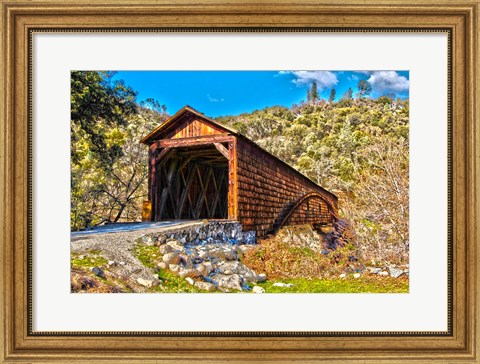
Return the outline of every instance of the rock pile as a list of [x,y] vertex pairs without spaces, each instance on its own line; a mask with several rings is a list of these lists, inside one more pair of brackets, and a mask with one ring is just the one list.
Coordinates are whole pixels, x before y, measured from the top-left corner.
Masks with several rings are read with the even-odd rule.
[[209,243],[216,244],[228,243],[229,244],[255,244],[256,240],[255,231],[249,231],[243,232],[241,224],[235,221],[225,221],[205,220],[204,222],[191,226],[174,229],[170,229],[164,232],[156,232],[144,235],[136,239],[136,243],[142,243],[148,245],[160,245],[165,244],[167,240],[177,239],[181,245],[188,242],[194,245]]
[[340,247],[343,247],[349,244],[356,244],[356,238],[355,233],[353,229],[348,221],[344,219],[337,219],[333,224],[333,226],[323,226],[319,227],[319,231],[323,241],[324,249],[331,251],[333,251]]
[[409,274],[409,269],[408,265],[404,265],[406,266],[389,266],[381,268],[382,267],[367,267],[369,274],[377,275],[382,276],[389,276],[393,278],[397,278],[405,275],[408,276]]
[[310,225],[286,226],[281,229],[277,235],[277,237],[292,246],[311,249],[316,252],[320,252],[326,255],[348,245],[356,246],[355,233],[347,220],[340,219],[331,225],[326,225],[318,226],[314,228]]
[[266,275],[257,273],[241,263],[241,259],[246,251],[255,244],[255,236],[253,232],[242,232],[240,223],[234,222],[221,222],[209,221],[209,223],[198,227],[163,233],[147,234],[137,239],[135,243],[158,246],[160,261],[156,267],[161,270],[168,270],[186,280],[200,290],[211,291],[220,290],[225,292],[234,291],[251,290],[253,285],[258,282],[266,281]]
[[209,243],[205,241],[197,245],[191,242],[184,244],[178,240],[174,239],[170,239],[159,246],[159,253],[161,256],[161,261],[157,267],[162,270],[168,270],[182,278],[185,278],[189,283],[202,290],[209,291],[221,290],[225,292],[234,291],[251,290],[251,284],[265,281],[267,277],[263,274],[259,275],[248,267],[241,263],[240,259],[246,250],[252,248],[252,244],[229,244]]

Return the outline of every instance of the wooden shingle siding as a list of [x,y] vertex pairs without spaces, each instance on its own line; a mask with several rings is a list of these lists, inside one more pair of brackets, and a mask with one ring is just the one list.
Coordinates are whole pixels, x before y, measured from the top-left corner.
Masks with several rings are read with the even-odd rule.
[[330,223],[337,208],[337,202],[336,197],[290,167],[252,143],[239,138],[237,155],[238,161],[238,219],[245,230],[255,230],[260,238],[275,230],[275,223],[290,206],[307,194],[315,191],[324,198],[312,198],[302,203],[292,214],[287,221],[287,225]]

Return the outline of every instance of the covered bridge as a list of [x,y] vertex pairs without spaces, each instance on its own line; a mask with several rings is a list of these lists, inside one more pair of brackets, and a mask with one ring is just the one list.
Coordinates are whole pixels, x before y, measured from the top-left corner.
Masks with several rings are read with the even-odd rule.
[[331,224],[337,215],[338,203],[336,196],[313,182],[303,175],[247,138],[233,130],[212,120],[189,106],[185,106],[170,118],[143,138],[141,142],[149,146],[149,199],[151,203],[151,220],[156,221],[172,219],[227,219],[239,221],[242,225],[244,231],[255,231],[258,237],[274,232],[284,225],[311,224]]

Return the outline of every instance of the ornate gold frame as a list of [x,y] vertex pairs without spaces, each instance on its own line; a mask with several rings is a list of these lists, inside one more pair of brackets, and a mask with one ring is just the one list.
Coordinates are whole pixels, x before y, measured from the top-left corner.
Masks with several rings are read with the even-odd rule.
[[[407,362],[480,363],[479,316],[480,288],[478,282],[480,256],[478,247],[479,237],[478,211],[480,199],[478,184],[480,163],[479,92],[479,0],[454,1],[432,0],[367,0],[359,4],[351,0],[332,1],[288,0],[258,2],[246,0],[235,2],[209,0],[191,1],[144,0],[133,5],[127,0],[86,1],[66,0],[0,0],[2,7],[2,65],[0,156],[2,171],[0,181],[2,189],[0,220],[2,224],[1,234],[1,342],[0,361],[5,363],[36,362],[40,363],[61,362],[182,362],[201,361],[205,362],[240,361],[262,362],[319,361],[361,363],[375,361],[381,363]],[[398,335],[382,334],[318,335],[300,334],[258,335],[254,333],[170,335],[95,334],[72,335],[32,333],[29,295],[30,217],[30,199],[31,183],[29,139],[30,101],[29,37],[32,31],[116,30],[141,28],[229,28],[302,28],[315,27],[372,31],[448,31],[451,42],[450,108],[451,114],[451,196],[453,205],[451,211],[452,264],[451,269],[451,326],[449,332],[439,335],[424,333]]]

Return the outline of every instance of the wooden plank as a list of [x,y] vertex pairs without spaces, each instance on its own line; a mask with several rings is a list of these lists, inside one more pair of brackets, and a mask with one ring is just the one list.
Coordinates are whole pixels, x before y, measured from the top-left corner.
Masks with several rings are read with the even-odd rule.
[[176,166],[178,162],[178,161],[174,159],[171,163],[167,174],[166,183],[165,187],[163,188],[159,204],[159,211],[157,219],[159,220],[162,218],[165,208],[167,198],[171,191],[171,186],[174,173],[175,175]]
[[154,206],[153,204],[154,209],[153,209],[155,216],[155,221],[159,221],[160,220],[159,215],[160,205],[161,189],[160,191],[161,186],[161,182],[167,179],[163,177],[166,176],[166,173],[163,165],[158,165],[157,163],[156,170],[156,181],[157,181],[154,194],[155,202]]
[[187,196],[188,196],[191,185],[197,169],[198,169],[198,167],[195,163],[194,166],[189,169],[189,173],[186,179],[183,178],[183,173],[182,175],[182,179],[184,184],[184,188],[181,195],[176,213],[175,215],[176,219],[180,219],[183,211]]
[[179,170],[183,170],[188,164],[192,159],[192,157],[187,158],[185,161],[184,160],[181,164],[179,168]]
[[224,134],[226,133],[226,131],[210,122],[196,117],[192,115],[185,115],[185,116],[177,120],[177,122],[164,130],[161,134],[157,135],[158,138],[160,136],[164,139],[172,139],[185,138],[199,136],[203,135]]
[[[195,204],[193,217],[196,219],[198,219],[201,213],[201,210],[203,195],[202,193],[199,193]],[[199,169],[197,170],[199,182],[200,184],[201,190],[203,190],[203,186],[202,177]]]
[[216,135],[212,135],[196,137],[185,138],[171,139],[162,139],[155,142],[150,146],[150,149],[162,148],[171,147],[182,147],[210,144],[217,142],[221,143],[225,142],[229,142],[235,139],[235,137],[230,135],[222,134],[218,134]]
[[221,143],[215,142],[213,143],[217,150],[228,160],[230,159],[230,157],[228,149],[224,147]]
[[234,219],[237,220],[238,218],[238,147],[237,140],[236,138],[233,142],[234,151],[233,155],[234,161]]
[[217,176],[215,173],[216,172],[213,172],[212,185],[213,185],[214,193],[212,200],[210,211],[212,212],[212,217],[215,217],[215,214],[218,202],[220,198],[220,193],[218,185],[216,180]]
[[158,163],[163,158],[170,152],[172,151],[172,149],[171,147],[167,147],[161,150],[161,151],[155,158],[156,163]]
[[[152,152],[152,149],[149,154],[149,179],[148,198],[151,202],[153,207],[156,203],[156,183],[157,185],[156,177],[156,173],[155,152],[155,148]],[[149,220],[154,221],[155,219],[155,214],[153,209]]]
[[227,197],[228,205],[228,219],[235,220],[235,210],[234,205],[235,201],[234,192],[234,169],[235,169],[233,156],[234,154],[233,140],[229,144],[229,148],[228,181],[228,199]]
[[206,206],[207,211],[207,215],[210,215],[210,207],[208,206],[207,191],[209,185],[210,179],[212,173],[212,167],[208,168],[207,167],[207,171],[205,175],[205,181],[202,180],[202,176],[200,172],[200,169],[197,169],[198,176],[201,190],[199,195],[197,201],[195,208],[195,213],[194,215],[197,220],[200,217],[202,205],[203,205],[204,201]]

